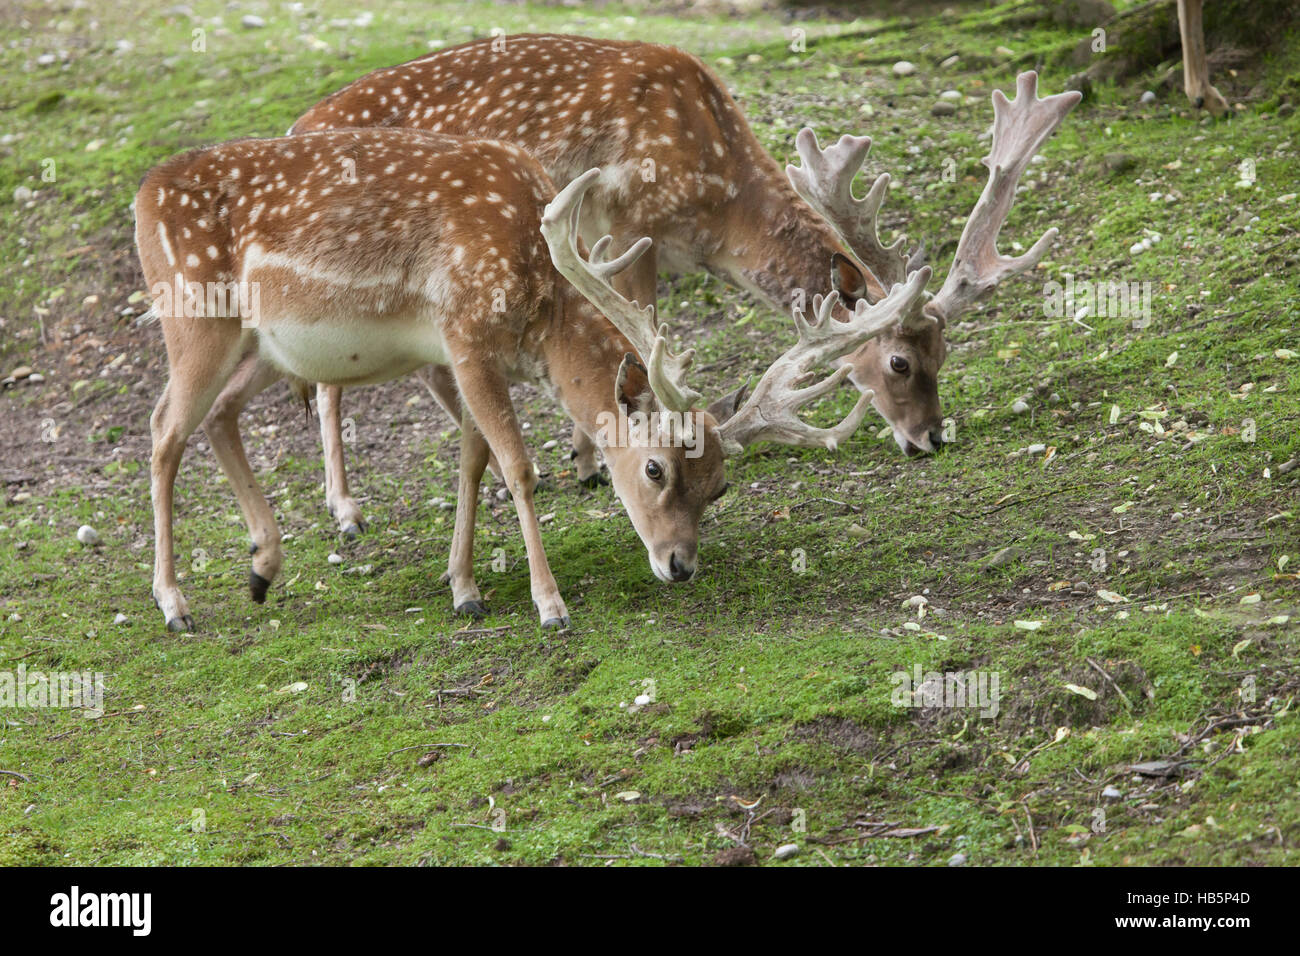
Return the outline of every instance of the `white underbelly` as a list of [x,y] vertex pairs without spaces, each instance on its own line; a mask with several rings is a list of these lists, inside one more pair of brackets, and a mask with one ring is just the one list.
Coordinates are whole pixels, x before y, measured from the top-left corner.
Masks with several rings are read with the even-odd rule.
[[329,321],[299,321],[282,316],[257,329],[259,355],[290,375],[308,381],[342,385],[366,384],[397,378],[429,363],[449,364],[445,344],[440,332],[428,318],[385,317],[381,320]]

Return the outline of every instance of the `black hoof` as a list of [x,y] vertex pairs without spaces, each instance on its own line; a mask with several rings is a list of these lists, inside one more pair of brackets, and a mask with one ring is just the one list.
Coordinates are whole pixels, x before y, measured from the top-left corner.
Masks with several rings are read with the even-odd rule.
[[488,611],[485,605],[481,601],[471,600],[455,606],[454,610],[456,614],[469,616],[479,619],[487,616]]
[[195,624],[192,616],[187,614],[182,617],[169,619],[166,624],[168,631],[176,633],[183,632],[193,632]]
[[570,627],[570,617],[566,615],[562,618],[552,618],[542,622],[541,626],[544,630],[563,629]]
[[347,538],[351,540],[355,539],[365,532],[366,526],[362,520],[357,522],[351,522],[342,528],[342,534]]
[[250,571],[249,580],[250,593],[253,600],[259,604],[265,603],[267,592],[271,582],[254,571]]
[[534,489],[534,493],[547,492],[551,490],[553,484],[550,475],[540,475]]

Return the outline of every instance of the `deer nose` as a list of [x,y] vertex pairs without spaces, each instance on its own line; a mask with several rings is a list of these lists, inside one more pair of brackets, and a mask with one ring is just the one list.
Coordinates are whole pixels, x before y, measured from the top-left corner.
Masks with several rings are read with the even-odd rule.
[[676,582],[684,582],[690,580],[693,576],[696,569],[692,566],[688,566],[679,561],[675,551],[670,557],[670,571],[672,579]]
[[942,427],[937,427],[929,431],[929,437],[932,445],[936,450],[942,446],[945,442]]

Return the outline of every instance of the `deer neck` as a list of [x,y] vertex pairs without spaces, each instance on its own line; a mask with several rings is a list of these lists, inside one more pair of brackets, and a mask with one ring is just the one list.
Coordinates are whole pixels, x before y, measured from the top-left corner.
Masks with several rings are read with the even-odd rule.
[[805,299],[830,291],[832,256],[837,252],[855,259],[832,228],[797,195],[770,159],[765,168],[753,170],[726,214],[725,232],[729,240],[724,246],[718,270],[732,283],[754,294],[783,315],[801,290]]
[[603,315],[572,289],[566,288],[556,297],[552,327],[559,333],[547,335],[542,344],[549,379],[568,415],[593,438],[607,421],[603,416],[616,412],[616,377],[624,355],[636,349]]

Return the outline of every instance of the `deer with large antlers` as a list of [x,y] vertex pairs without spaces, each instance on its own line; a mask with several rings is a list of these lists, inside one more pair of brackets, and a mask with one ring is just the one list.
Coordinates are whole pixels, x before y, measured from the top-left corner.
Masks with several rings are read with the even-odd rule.
[[[601,167],[601,178],[589,191],[579,229],[588,242],[608,232],[618,253],[645,234],[655,244],[615,281],[622,294],[643,303],[655,302],[657,272],[708,271],[782,312],[805,294],[825,287],[829,270],[845,305],[878,299],[910,269],[899,241],[887,247],[878,240],[875,219],[889,179],[880,177],[862,203],[853,198],[850,186],[871,141],[851,137],[821,154],[811,130],[801,131],[796,143],[804,167],[786,177],[760,144],[721,80],[697,58],[676,47],[555,35],[526,35],[478,40],[363,76],[315,106],[293,124],[292,133],[345,127],[392,126],[501,138],[526,148],[556,182],[566,182],[588,168]],[[933,451],[943,439],[937,374],[947,355],[942,323],[911,314],[846,357],[851,378],[890,425],[899,448],[909,455]],[[348,493],[340,437],[340,390],[323,385],[318,391],[330,510],[347,534],[361,528],[361,509]],[[578,479],[593,483],[600,475],[594,448],[580,429],[574,429]],[[454,385],[447,375],[434,371],[434,389],[454,419],[457,415]],[[1058,121],[1074,100],[1056,97],[1046,100]]]
[[[384,381],[432,362],[454,380],[462,430],[458,501],[447,574],[457,612],[485,613],[473,568],[473,536],[480,478],[492,453],[513,496],[529,560],[532,595],[543,627],[567,626],[569,614],[546,559],[533,499],[536,477],[509,397],[510,380],[531,380],[554,394],[578,427],[606,456],[614,486],[660,580],[684,582],[696,574],[700,515],[726,488],[723,460],[757,439],[834,448],[856,428],[869,410],[869,392],[834,429],[813,428],[794,413],[841,383],[847,368],[809,385],[827,358],[853,350],[919,309],[929,269],[921,269],[874,304],[862,302],[835,320],[836,294],[814,298],[814,320],[795,312],[798,340],[765,372],[750,398],[705,411],[685,378],[694,353],[672,353],[651,304],[644,309],[615,291],[610,281],[647,252],[648,238],[608,259],[609,239],[582,256],[578,236],[583,196],[603,177],[597,168],[582,174],[558,194],[539,164],[514,144],[405,130],[363,129],[234,142],[181,154],[149,171],[135,200],[137,247],[166,343],[170,376],[153,415],[151,477],[156,546],[153,594],[170,630],[192,629],[193,618],[175,577],[172,492],[187,439],[201,423],[243,511],[253,542],[250,594],[260,603],[282,564],[281,533],[244,453],[236,419],[253,394],[283,376],[304,393],[310,382],[349,385]],[[636,413],[653,425],[637,438],[610,423]]]

